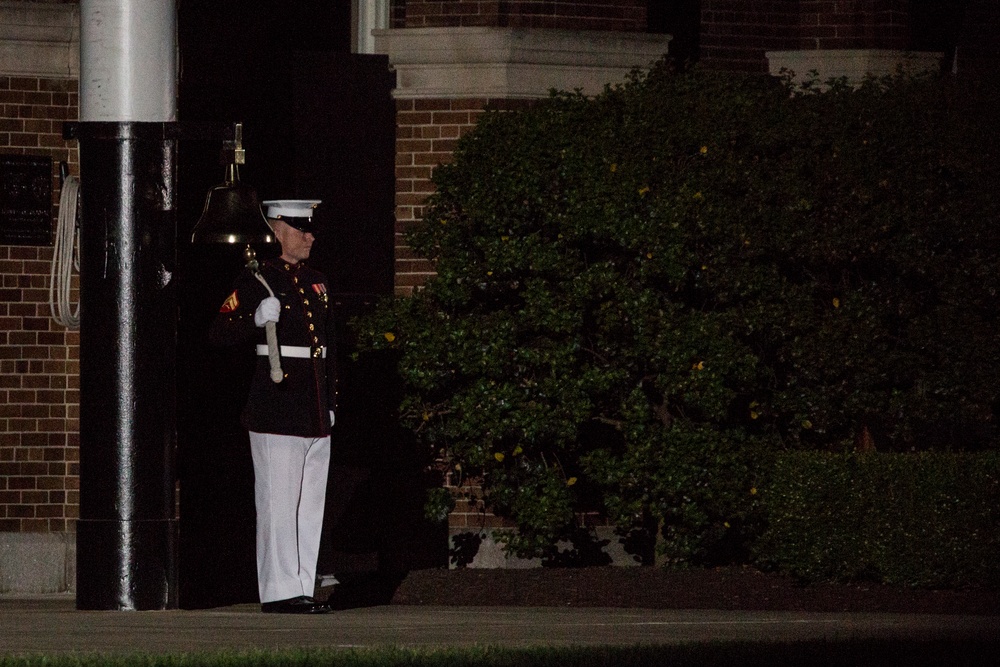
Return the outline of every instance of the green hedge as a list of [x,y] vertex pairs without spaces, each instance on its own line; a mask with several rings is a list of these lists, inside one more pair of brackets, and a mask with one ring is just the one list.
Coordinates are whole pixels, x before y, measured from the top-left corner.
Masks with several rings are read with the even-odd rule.
[[778,456],[771,479],[759,494],[769,526],[755,545],[759,563],[812,580],[872,580],[885,583],[927,587],[1000,586],[1000,454],[994,452],[975,454],[924,453],[914,454],[837,454],[800,452]]
[[[435,192],[422,220],[406,237],[414,250],[433,261],[437,275],[412,297],[387,302],[357,326],[362,352],[389,352],[396,360],[405,391],[399,413],[431,459],[444,462],[455,480],[469,474],[481,479],[488,509],[514,521],[519,531],[509,544],[521,555],[553,556],[558,541],[576,534],[578,513],[598,510],[619,526],[661,531],[669,562],[706,564],[739,561],[758,532],[757,490],[773,453],[789,450],[849,451],[859,439],[887,451],[997,449],[1000,418],[1000,188],[1000,88],[969,89],[952,79],[893,77],[809,92],[768,77],[693,71],[677,74],[663,64],[595,97],[561,93],[522,112],[487,113],[459,143],[453,162],[434,170]],[[437,492],[428,514],[444,518],[451,498]]]

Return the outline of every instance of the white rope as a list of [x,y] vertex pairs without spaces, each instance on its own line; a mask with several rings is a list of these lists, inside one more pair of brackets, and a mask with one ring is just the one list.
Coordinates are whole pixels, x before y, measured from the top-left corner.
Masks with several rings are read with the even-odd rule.
[[67,176],[62,186],[52,262],[50,273],[49,300],[52,316],[56,323],[70,329],[78,329],[80,325],[80,304],[73,310],[70,297],[73,271],[79,272],[80,268],[77,226],[78,199],[80,184],[79,179],[73,176]]
[[[284,375],[280,360],[280,354],[276,331],[276,323],[272,321],[265,322],[265,330],[268,352],[270,371],[270,376],[273,382],[280,383],[283,379]],[[274,293],[264,277],[258,271],[254,271],[254,276],[266,289],[270,296],[274,298]]]

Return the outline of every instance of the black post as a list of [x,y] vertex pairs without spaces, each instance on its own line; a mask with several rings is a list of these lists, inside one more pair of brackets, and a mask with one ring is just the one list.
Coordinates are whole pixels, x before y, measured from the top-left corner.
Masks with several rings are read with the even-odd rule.
[[81,293],[80,516],[77,526],[77,608],[83,610],[148,610],[177,608],[175,477],[176,210],[175,199],[177,124],[158,122],[81,122],[67,126],[67,134],[79,140],[81,164]]

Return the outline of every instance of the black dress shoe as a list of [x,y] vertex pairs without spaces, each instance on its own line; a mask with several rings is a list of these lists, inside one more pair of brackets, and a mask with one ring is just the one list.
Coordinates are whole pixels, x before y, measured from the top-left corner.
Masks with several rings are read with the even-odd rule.
[[262,613],[314,614],[323,614],[331,612],[331,607],[325,603],[321,603],[308,596],[299,596],[299,597],[276,601],[262,603],[261,607]]

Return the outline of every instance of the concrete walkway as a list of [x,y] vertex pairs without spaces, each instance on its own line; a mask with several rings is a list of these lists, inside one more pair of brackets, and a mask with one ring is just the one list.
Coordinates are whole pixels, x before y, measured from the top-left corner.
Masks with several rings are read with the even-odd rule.
[[243,605],[196,611],[112,612],[77,611],[72,596],[35,597],[0,597],[0,655],[62,654],[77,652],[120,653],[140,652],[161,654],[285,648],[410,647],[453,647],[479,645],[534,646],[670,644],[697,641],[786,641],[815,639],[838,640],[857,638],[979,640],[997,641],[1000,636],[1000,616],[970,616],[902,614],[690,611],[602,608],[448,607],[394,605],[352,609],[315,617],[260,614],[258,605]]

